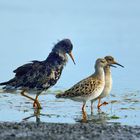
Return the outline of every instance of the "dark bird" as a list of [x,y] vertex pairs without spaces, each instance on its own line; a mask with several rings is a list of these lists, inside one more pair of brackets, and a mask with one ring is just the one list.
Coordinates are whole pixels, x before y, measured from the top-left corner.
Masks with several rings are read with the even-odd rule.
[[[68,39],[64,39],[60,41],[53,47],[53,48],[47,59],[43,61],[39,61],[35,60],[23,65],[19,67],[15,70],[13,72],[15,73],[15,77],[12,79],[6,82],[0,83],[1,87],[2,86],[4,85],[3,89],[8,90],[6,89],[10,89],[21,90],[21,95],[22,95],[34,101],[34,102],[33,106],[39,108],[40,110],[41,106],[38,100],[38,96],[44,91],[56,84],[60,77],[63,69],[67,62],[68,58],[66,54],[67,54],[70,56],[74,63],[75,65],[75,62],[72,53],[73,46],[70,40]],[[32,92],[36,93],[36,97],[35,99],[25,94],[26,92],[28,93]]]

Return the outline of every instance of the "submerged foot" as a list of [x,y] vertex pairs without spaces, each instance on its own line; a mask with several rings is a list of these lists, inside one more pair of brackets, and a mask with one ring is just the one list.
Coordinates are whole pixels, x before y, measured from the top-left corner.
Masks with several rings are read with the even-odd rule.
[[85,111],[82,111],[82,122],[85,123],[87,122],[87,115]]

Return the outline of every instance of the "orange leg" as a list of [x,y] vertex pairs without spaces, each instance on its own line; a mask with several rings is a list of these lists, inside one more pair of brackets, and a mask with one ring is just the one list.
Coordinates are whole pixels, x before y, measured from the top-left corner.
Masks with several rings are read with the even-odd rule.
[[21,93],[21,95],[35,102],[36,102],[38,110],[39,109],[41,109],[41,106],[39,102],[37,101],[39,100],[36,100],[33,98],[25,94],[26,90],[23,90]]
[[98,99],[98,104],[97,108],[100,109],[101,105],[101,98]]
[[33,104],[33,107],[36,108],[37,107],[37,103],[35,102],[39,102],[38,99],[39,94],[37,94],[35,100]]
[[84,123],[87,122],[87,115],[85,109],[85,104],[86,106],[85,102],[82,107],[82,114],[83,116],[82,120]]

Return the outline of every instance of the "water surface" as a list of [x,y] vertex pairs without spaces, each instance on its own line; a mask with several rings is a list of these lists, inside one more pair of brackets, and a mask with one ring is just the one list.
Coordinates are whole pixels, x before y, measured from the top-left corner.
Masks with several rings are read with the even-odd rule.
[[[12,94],[10,93],[2,94],[1,92],[0,97],[0,104],[1,102],[0,115],[1,113],[0,120],[2,122],[19,122],[23,121],[32,122],[36,122],[40,121],[42,122],[63,123],[77,123],[82,121],[82,113],[81,111],[82,103],[78,103],[67,99],[68,100],[62,99],[57,99],[55,98],[55,94],[44,94],[39,97],[39,99],[43,108],[40,112],[36,112],[38,111],[32,107],[32,100],[31,102],[27,99],[16,93]],[[139,104],[140,100],[139,91],[134,91],[136,92],[131,92],[123,93],[122,95],[118,96],[111,95],[111,97],[103,101],[109,101],[109,105],[101,107],[101,110],[97,110],[96,105],[97,107],[97,103],[94,104],[94,109],[93,114],[91,114],[90,105],[88,102],[86,107],[87,113],[87,122],[91,121],[94,123],[105,123],[112,122],[119,123],[127,125],[138,125],[140,122],[139,118],[140,116],[140,108]]]

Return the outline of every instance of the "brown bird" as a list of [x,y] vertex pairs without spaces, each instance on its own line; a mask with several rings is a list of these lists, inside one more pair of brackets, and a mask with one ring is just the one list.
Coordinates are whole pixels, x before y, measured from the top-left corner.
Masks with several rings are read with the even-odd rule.
[[104,88],[105,84],[104,67],[108,65],[107,61],[104,59],[100,59],[102,58],[98,59],[97,60],[95,66],[95,73],[79,82],[73,86],[73,87],[61,94],[56,95],[56,98],[64,98],[69,99],[80,102],[83,102],[82,110],[83,114],[83,120],[86,121],[86,117],[85,106],[87,101],[90,101],[98,98],[102,92]]
[[[107,102],[101,103],[101,99],[109,95],[112,88],[112,79],[111,70],[110,66],[112,66],[112,64],[119,65],[117,66],[125,67],[115,61],[115,59],[111,56],[106,56],[105,58],[108,64],[108,65],[104,67],[105,77],[105,86],[103,91],[99,97],[98,98],[98,106],[97,107],[99,110],[102,105],[107,105],[108,103]],[[93,102],[96,100],[91,100],[91,113],[93,109]]]

